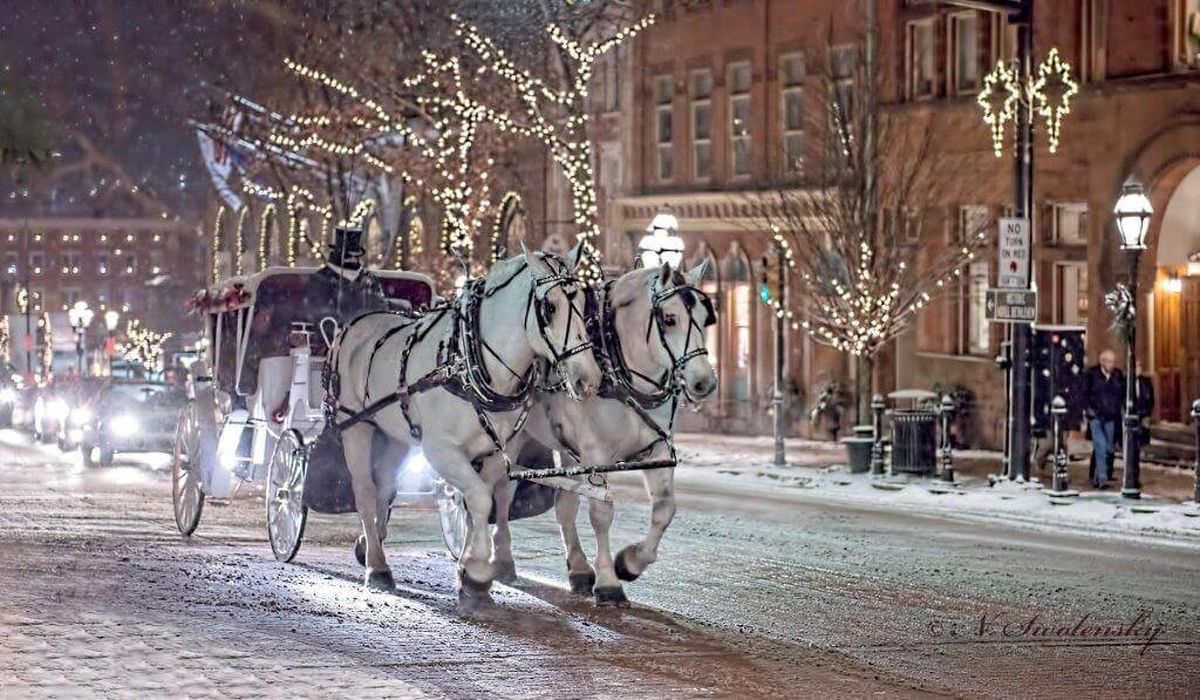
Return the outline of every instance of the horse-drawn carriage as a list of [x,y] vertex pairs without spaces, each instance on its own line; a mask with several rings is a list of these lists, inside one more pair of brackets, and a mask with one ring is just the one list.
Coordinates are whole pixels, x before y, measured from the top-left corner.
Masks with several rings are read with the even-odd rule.
[[[198,295],[193,304],[202,315],[206,347],[203,356],[192,365],[187,404],[178,418],[173,465],[173,500],[177,527],[187,536],[197,528],[206,499],[231,499],[245,484],[264,483],[268,534],[273,551],[280,560],[290,560],[299,548],[309,508],[346,513],[345,494],[330,494],[328,489],[348,484],[321,484],[311,500],[303,497],[313,443],[326,427],[324,359],[342,327],[362,311],[361,306],[345,302],[341,281],[315,267],[268,268],[250,276],[229,279]],[[417,313],[433,301],[432,282],[423,274],[382,270],[374,273],[387,309]],[[336,470],[313,470],[325,478]]]

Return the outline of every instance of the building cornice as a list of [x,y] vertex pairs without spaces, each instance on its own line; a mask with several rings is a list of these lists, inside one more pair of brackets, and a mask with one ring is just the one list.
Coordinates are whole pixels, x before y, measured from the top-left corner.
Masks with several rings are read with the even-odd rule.
[[[783,211],[776,191],[743,190],[682,192],[633,195],[617,198],[614,203],[619,209],[621,222],[626,230],[644,230],[661,209],[669,207],[678,218],[681,232],[694,232],[741,230],[756,232],[765,231],[772,222],[781,223],[789,218]],[[795,190],[783,196],[793,200],[802,190]]]
[[134,230],[173,231],[193,231],[193,225],[181,221],[147,218],[132,218],[30,217],[26,218],[14,217],[0,218],[0,231],[19,231],[39,229],[44,230],[78,229],[88,231],[107,231],[114,230],[127,231]]

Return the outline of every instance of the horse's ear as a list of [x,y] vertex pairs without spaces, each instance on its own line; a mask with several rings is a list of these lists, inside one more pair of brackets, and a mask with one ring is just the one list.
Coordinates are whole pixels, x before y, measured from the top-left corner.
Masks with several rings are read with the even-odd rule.
[[700,263],[684,274],[686,281],[691,285],[696,286],[700,284],[708,273],[709,265],[709,259],[705,258]]
[[536,270],[539,266],[539,261],[535,253],[528,250],[526,246],[523,237],[520,241],[521,250],[527,264],[531,270]]
[[660,268],[658,280],[659,286],[660,288],[664,288],[670,285],[673,279],[674,273],[670,263],[666,262],[663,262]]
[[581,238],[572,249],[567,253],[566,260],[572,270],[578,269],[578,267],[583,255],[584,246],[584,242]]

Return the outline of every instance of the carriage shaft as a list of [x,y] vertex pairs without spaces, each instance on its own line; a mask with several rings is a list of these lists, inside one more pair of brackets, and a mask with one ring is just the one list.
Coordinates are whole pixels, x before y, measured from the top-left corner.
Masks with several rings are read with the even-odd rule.
[[511,480],[557,477],[585,476],[593,474],[624,471],[644,470],[662,468],[673,468],[678,465],[674,459],[658,460],[636,461],[602,465],[584,465],[568,467],[541,469],[526,469],[519,471],[510,471],[509,476]]

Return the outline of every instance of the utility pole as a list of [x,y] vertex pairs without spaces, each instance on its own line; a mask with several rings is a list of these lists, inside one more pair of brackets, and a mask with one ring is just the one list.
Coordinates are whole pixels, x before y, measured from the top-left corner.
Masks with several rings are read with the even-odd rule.
[[783,250],[777,245],[776,261],[778,278],[779,306],[775,311],[775,349],[774,386],[772,402],[773,406],[774,462],[776,466],[786,466],[786,459],[784,439],[785,426],[784,421],[784,399],[783,392],[785,353],[785,339],[786,327],[784,310],[788,309],[788,288]]

